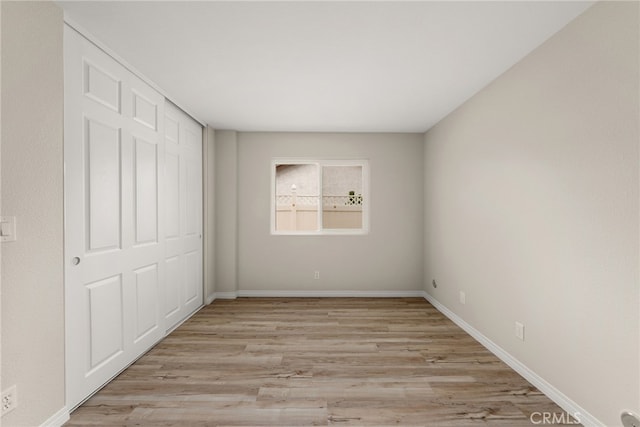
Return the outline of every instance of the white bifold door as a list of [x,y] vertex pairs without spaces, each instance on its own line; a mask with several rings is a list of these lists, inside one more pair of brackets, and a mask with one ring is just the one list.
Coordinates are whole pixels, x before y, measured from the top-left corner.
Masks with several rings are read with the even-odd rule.
[[67,408],[74,408],[162,338],[167,331],[202,305],[202,206],[201,155],[202,127],[166,101],[163,96],[71,28],[65,26],[65,279]]

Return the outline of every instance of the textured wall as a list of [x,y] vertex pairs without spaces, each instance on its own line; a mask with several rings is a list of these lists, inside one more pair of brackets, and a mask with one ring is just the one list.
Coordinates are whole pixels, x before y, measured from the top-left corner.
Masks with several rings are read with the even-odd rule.
[[[423,193],[423,137],[418,134],[238,133],[238,288],[242,291],[418,291],[422,289]],[[370,162],[370,231],[367,235],[343,236],[287,236],[270,234],[271,161],[275,158],[364,159]],[[314,271],[320,271],[320,280],[314,280]]]
[[[638,2],[599,2],[425,134],[425,287],[431,295],[608,426],[619,425],[623,408],[640,412],[639,289],[639,70]],[[525,324],[525,342],[518,340],[514,333],[514,321]],[[459,304],[458,291],[466,292],[466,305]],[[436,290],[430,285],[433,278],[439,282]]]
[[2,418],[3,425],[39,425],[64,407],[63,206],[63,12],[52,2],[3,2],[2,6],[2,215],[17,216],[17,242],[2,243],[2,388],[16,384],[19,404],[17,409]]

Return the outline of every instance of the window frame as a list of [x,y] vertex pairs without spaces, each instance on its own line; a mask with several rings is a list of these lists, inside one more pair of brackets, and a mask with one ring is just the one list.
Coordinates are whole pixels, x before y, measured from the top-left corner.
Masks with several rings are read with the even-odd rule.
[[[313,158],[292,158],[278,157],[272,159],[271,165],[270,218],[270,235],[301,236],[344,235],[367,235],[370,231],[370,168],[368,159],[335,159]],[[277,203],[276,198],[277,185],[276,184],[276,167],[279,165],[315,165],[318,169],[318,192],[319,196],[317,213],[317,218],[318,230],[276,230]],[[323,228],[323,214],[324,210],[323,201],[323,166],[358,166],[362,168],[362,228]]]

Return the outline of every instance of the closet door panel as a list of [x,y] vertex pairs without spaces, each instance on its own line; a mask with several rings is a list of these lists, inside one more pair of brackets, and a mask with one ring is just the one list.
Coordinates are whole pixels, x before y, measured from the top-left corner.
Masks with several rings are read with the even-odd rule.
[[120,274],[86,285],[89,307],[90,326],[88,338],[90,342],[88,364],[84,370],[90,374],[123,353],[124,349],[123,320],[123,298],[122,278]]
[[202,261],[202,127],[160,94],[70,27],[65,26],[65,269],[66,370],[67,408],[74,408],[151,347],[171,329],[196,311],[203,304]]
[[134,175],[135,183],[135,245],[154,243],[158,241],[158,156],[157,144],[152,143],[141,139],[135,139],[134,144],[135,171]]
[[165,216],[167,220],[166,227],[166,257],[165,266],[172,271],[171,275],[167,275],[165,309],[166,327],[170,329],[197,310],[203,303],[202,258],[202,127],[191,118],[168,101],[165,107],[165,134],[166,156],[165,170],[166,192]]
[[121,129],[115,125],[110,125],[93,118],[85,117],[84,122],[85,131],[84,150],[86,158],[84,179],[87,192],[84,215],[86,219],[87,251],[94,254],[121,248],[121,190],[120,186],[121,150]]
[[162,176],[160,172],[164,170],[164,134],[161,119],[164,115],[164,97],[72,29],[65,27],[65,282],[66,350],[66,373],[67,407],[74,408],[164,336],[165,329],[161,313],[164,270],[163,210],[158,209],[162,202]]

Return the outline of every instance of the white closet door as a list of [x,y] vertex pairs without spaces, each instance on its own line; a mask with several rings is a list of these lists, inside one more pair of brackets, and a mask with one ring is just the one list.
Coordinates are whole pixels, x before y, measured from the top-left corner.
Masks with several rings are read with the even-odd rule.
[[160,339],[165,332],[161,298],[165,271],[163,176],[164,166],[164,98],[154,90],[92,44],[69,28],[65,27],[65,268],[67,407],[73,408],[114,376]]
[[165,105],[165,142],[166,152],[165,175],[165,197],[166,239],[165,264],[166,276],[164,316],[166,328],[170,329],[198,309],[203,302],[202,257],[202,127],[191,118],[168,101]]

